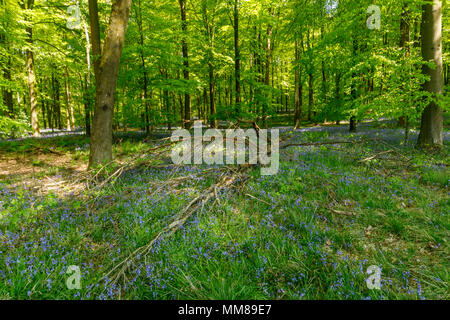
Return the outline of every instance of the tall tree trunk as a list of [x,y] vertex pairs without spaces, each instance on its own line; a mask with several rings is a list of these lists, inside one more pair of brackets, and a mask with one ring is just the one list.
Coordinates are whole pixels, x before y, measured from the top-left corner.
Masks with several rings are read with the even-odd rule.
[[240,55],[239,34],[239,6],[240,8],[239,1],[241,0],[235,0],[234,3],[233,17],[234,39],[235,61],[235,92],[236,90],[235,103],[236,103],[235,110],[236,115],[239,117],[240,113],[241,95],[241,90],[240,67],[240,63],[241,59]]
[[91,118],[90,113],[91,107],[90,103],[91,101],[89,91],[89,86],[90,84],[88,78],[88,74],[85,74],[84,81],[84,83],[82,79],[80,74],[81,88],[83,88],[83,97],[85,116],[85,128],[86,136],[90,137],[91,133],[91,127],[90,120]]
[[69,72],[67,66],[65,69],[65,88],[66,108],[66,125],[68,130],[73,130],[74,128],[74,113],[72,101],[72,97],[70,89],[69,78]]
[[[267,29],[267,36],[266,57],[265,73],[264,84],[269,87],[270,81],[270,71],[272,60],[272,42],[273,28],[271,24],[269,22]],[[263,126],[264,127],[266,127],[266,120],[268,104],[267,101],[269,101],[269,97],[266,97],[266,101],[263,106],[262,120]],[[269,14],[272,15],[272,8],[269,8]]]
[[46,129],[47,129],[46,112],[45,98],[42,92],[44,92],[44,83],[46,83],[46,79],[44,78],[43,80],[41,77],[39,82],[38,80],[38,87],[40,88],[41,94],[40,98],[41,106],[41,110],[43,122],[43,128]]
[[215,42],[215,21],[214,23],[217,2],[213,2],[212,16],[210,20],[208,16],[207,4],[208,0],[203,0],[201,4],[202,6],[202,11],[203,21],[206,33],[208,36],[209,45],[208,43],[208,61],[209,83],[209,94],[210,124],[211,128],[217,128],[217,122],[215,118],[216,111],[215,98],[215,87],[214,64],[214,57],[213,53]]
[[96,86],[98,86],[98,83],[100,71],[101,47],[101,42],[99,22],[98,11],[98,0],[88,0],[89,4],[89,15],[91,35],[93,60],[95,77],[96,82]]
[[[351,90],[352,106],[355,107],[357,97],[356,78],[357,77],[355,72],[352,73],[351,86]],[[356,132],[356,118],[353,114],[350,118],[349,131],[352,132]],[[353,52],[354,56],[356,56],[358,51],[358,42],[355,38],[353,41]]]
[[60,91],[59,82],[57,77],[52,71],[52,81],[51,79],[52,87],[52,99],[53,101],[52,106],[53,116],[52,114],[53,123],[53,127],[55,127],[59,129],[62,129],[61,122],[61,114],[60,95]]
[[[181,15],[182,39],[182,45],[183,63],[184,67],[183,74],[185,80],[189,80],[189,60],[187,38],[186,40],[187,35],[187,31],[186,8],[186,0],[179,0]],[[184,110],[184,127],[189,129],[191,126],[190,118],[191,120],[191,98],[189,93],[185,93]]]
[[308,121],[311,121],[311,115],[312,109],[314,105],[314,89],[313,84],[314,86],[314,81],[313,74],[311,73],[309,73],[309,77],[308,88],[309,92],[308,97],[309,95],[308,113]]
[[[26,29],[27,37],[27,41],[29,46],[26,51],[26,61],[27,77],[28,87],[30,102],[30,116],[31,120],[32,132],[34,137],[39,137],[40,135],[39,127],[38,108],[36,81],[35,69],[34,62],[34,54],[32,50],[33,42],[33,33],[32,26],[27,26]],[[34,0],[27,0],[26,5],[25,6],[25,1],[21,2],[21,7],[24,9],[32,10],[34,5]]]
[[[91,118],[91,100],[90,96],[91,78],[91,69],[90,46],[90,40],[88,27],[82,15],[82,20],[83,26],[86,42],[86,52],[87,72],[84,77],[84,83],[81,74],[80,75],[81,88],[83,89],[83,97],[85,116],[85,133],[88,138],[91,134],[91,126],[90,122]],[[79,1],[77,0],[77,5]],[[99,43],[101,41],[98,39]]]
[[[167,88],[164,88],[163,92],[163,96],[164,108],[166,112],[167,126],[168,130],[171,130],[172,125],[172,121],[171,108],[170,103],[169,92]],[[165,70],[161,70],[162,73],[167,83],[168,79],[168,72],[166,68]]]
[[140,47],[140,56],[143,73],[143,79],[144,77],[143,86],[144,95],[145,113],[145,130],[147,135],[151,134],[150,133],[150,121],[149,117],[150,113],[150,109],[148,93],[148,77],[147,73],[145,60],[143,48],[144,47],[143,24],[142,15],[141,0],[138,0],[138,9],[140,11],[136,11],[136,19],[138,23],[138,27],[140,35],[139,41]]
[[299,59],[300,58],[299,53],[299,48],[298,39],[296,39],[295,42],[295,80],[294,105],[295,109],[294,120],[294,129],[297,129],[299,127],[301,118],[301,110],[303,98],[302,78]]
[[[341,100],[340,86],[340,82],[341,74],[339,70],[337,72],[336,70],[335,81],[335,99],[337,104],[340,104]],[[339,117],[340,115],[338,114],[336,119],[336,124],[339,125],[340,121]],[[341,105],[336,105],[336,108],[339,108],[340,106]]]
[[209,100],[210,106],[210,115],[211,117],[210,124],[212,128],[217,128],[217,121],[215,117],[216,112],[215,99],[215,84],[214,71],[214,67],[212,63],[210,63],[209,66],[209,90],[210,102]]
[[[434,0],[432,4],[424,4],[422,8],[422,24],[421,28],[422,46],[422,56],[424,61],[434,63],[435,67],[431,68],[425,64],[423,67],[423,74],[429,76],[430,80],[425,82],[423,89],[432,94],[433,98],[437,98],[437,94],[443,94],[443,76],[442,53],[442,0]],[[436,147],[441,148],[443,145],[443,112],[435,101],[431,101],[422,114],[420,132],[417,143],[419,147]]]
[[[402,48],[405,52],[405,57],[409,57],[409,50],[410,32],[409,19],[408,8],[408,4],[404,3],[402,10],[400,26],[400,44],[399,42],[400,48]],[[397,124],[398,126],[406,128],[407,115],[403,115],[398,119]]]
[[[3,77],[7,84],[3,89],[3,100],[4,104],[7,108],[7,113],[9,117],[13,119],[15,117],[14,112],[13,92],[8,88],[12,80],[11,75],[11,56],[7,56],[7,62],[2,64],[3,73]],[[7,38],[7,34],[5,29],[5,32],[0,32],[0,43],[3,45],[7,52],[9,52],[9,42]],[[4,6],[4,1],[0,0],[0,5]],[[6,61],[6,56],[5,59]]]
[[[8,88],[4,88],[3,91],[3,100],[8,112],[8,116],[13,119],[15,118],[14,112],[13,91]],[[11,81],[12,81],[11,74],[11,68],[10,70],[11,62],[11,57],[8,58],[8,62],[4,67],[3,73],[4,79],[8,82],[8,86]]]
[[[322,89],[323,101],[326,106],[327,102],[327,90],[328,92],[327,84],[327,80],[325,66],[325,62],[323,58],[321,61],[322,83]],[[323,40],[324,30],[323,26],[322,28],[321,26],[321,40]]]
[[112,160],[112,126],[114,102],[121,55],[124,43],[132,0],[115,0],[112,5],[109,27],[107,32],[100,64],[98,84],[96,91],[96,97],[91,139],[89,165],[90,167],[99,164]]

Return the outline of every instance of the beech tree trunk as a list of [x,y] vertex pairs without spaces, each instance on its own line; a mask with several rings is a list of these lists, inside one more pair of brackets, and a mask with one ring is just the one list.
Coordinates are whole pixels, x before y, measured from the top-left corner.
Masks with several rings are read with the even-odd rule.
[[[26,27],[27,39],[28,47],[26,51],[26,63],[27,77],[28,87],[30,102],[30,116],[31,120],[32,132],[34,137],[39,137],[40,135],[39,127],[38,108],[38,103],[36,85],[36,79],[34,63],[34,54],[32,50],[33,42],[33,34],[31,25]],[[34,0],[27,0],[26,3],[23,0],[20,4],[23,9],[32,10],[34,5]],[[28,16],[26,19],[29,20]]]
[[203,0],[201,4],[202,6],[202,14],[205,30],[208,36],[208,42],[209,40],[208,48],[209,46],[208,59],[209,85],[209,96],[210,122],[210,126],[213,128],[217,128],[217,122],[215,118],[216,111],[215,98],[215,87],[216,83],[214,73],[214,59],[213,55],[215,38],[215,31],[216,29],[215,24],[216,2],[213,3],[214,7],[212,9],[212,16],[209,20],[207,6],[207,1]]
[[97,86],[98,84],[100,70],[101,48],[101,44],[100,31],[98,13],[98,4],[97,0],[89,0],[89,15],[92,44],[92,49],[94,69],[96,84]]
[[[432,4],[427,4],[423,5],[422,10],[421,39],[422,37],[422,56],[424,61],[429,62],[433,62],[435,66],[434,68],[424,65],[422,71],[424,75],[430,76],[430,80],[424,83],[423,89],[432,94],[436,100],[437,95],[443,93],[443,74],[442,51],[442,0],[434,0]],[[425,109],[422,115],[420,133],[418,138],[417,145],[422,148],[427,147],[435,147],[442,148],[443,144],[443,112],[434,100]]]
[[[357,97],[357,93],[356,80],[357,77],[355,72],[352,73],[351,86],[351,91],[352,105],[355,106]],[[349,131],[352,132],[356,132],[357,128],[356,127],[356,118],[353,114],[350,118],[349,125]],[[358,47],[358,42],[355,38],[353,41],[353,51],[354,55],[357,55]]]
[[65,71],[65,88],[66,108],[66,126],[68,130],[73,130],[74,128],[74,113],[72,99],[71,90],[70,92],[69,75],[68,69],[66,66]]
[[[3,100],[4,104],[7,108],[7,113],[9,117],[13,119],[15,117],[14,112],[13,92],[7,87],[12,80],[11,73],[11,58],[9,55],[5,64],[2,60],[3,77],[8,84],[2,89],[3,93]],[[5,48],[8,53],[9,51],[9,43],[6,32],[1,31],[0,36],[0,42]],[[0,0],[0,5],[3,6],[4,2],[3,0]]]
[[295,62],[296,66],[295,71],[295,80],[294,105],[295,109],[294,120],[294,129],[297,129],[299,127],[301,118],[301,110],[302,104],[303,98],[302,100],[303,91],[301,75],[301,72],[299,60],[299,48],[298,39],[296,39],[295,44]]
[[91,137],[89,167],[112,160],[112,125],[115,94],[121,56],[127,28],[132,0],[115,0],[112,5],[109,27],[107,32],[99,67],[99,75],[96,92],[96,98]]
[[[336,107],[338,110],[341,106],[340,107],[341,101],[341,91],[340,84],[341,74],[339,70],[337,70],[335,76],[335,99],[337,103]],[[340,117],[339,111],[336,116],[336,124],[339,125],[340,121],[339,117]]]
[[[186,39],[187,33],[186,10],[186,0],[179,0],[180,7],[181,13],[182,40],[182,45],[183,63],[184,67],[183,74],[185,80],[189,80],[190,75],[189,74],[189,64],[188,47]],[[191,98],[189,93],[185,93],[184,110],[184,127],[189,129],[191,126],[190,120],[191,112]]]
[[236,103],[235,110],[237,116],[239,117],[241,100],[241,90],[240,67],[240,62],[241,58],[240,57],[239,34],[239,0],[235,0],[234,5],[234,21],[233,25],[234,29],[234,38],[235,60],[235,89],[236,93],[235,102]]
[[[83,29],[86,41],[86,53],[87,71],[84,77],[84,83],[81,73],[80,78],[81,87],[83,90],[83,100],[85,115],[85,130],[86,136],[90,137],[91,131],[91,123],[90,125],[91,117],[91,104],[90,93],[89,89],[91,85],[91,71],[90,44],[90,40],[89,33],[86,22],[82,16]],[[77,0],[77,5],[80,2]]]
[[[402,10],[400,28],[400,35],[401,35],[399,44],[401,48],[405,50],[405,57],[409,56],[409,50],[410,52],[409,44],[408,44],[410,40],[410,28],[409,23],[410,23],[409,19],[408,4],[404,3]],[[407,116],[406,115],[402,115],[398,120],[397,122],[397,126],[406,128],[407,126],[406,120]]]
[[145,60],[143,49],[144,47],[143,24],[142,16],[141,1],[139,0],[138,3],[138,8],[139,12],[136,10],[136,18],[140,35],[139,42],[140,40],[140,56],[143,73],[144,82],[143,83],[144,98],[145,112],[145,130],[147,135],[151,134],[150,133],[150,118],[149,120],[150,112],[150,105],[148,93],[148,78]]
[[[272,60],[273,42],[272,38],[273,34],[273,29],[272,24],[269,23],[267,29],[267,35],[266,56],[266,62],[265,69],[264,84],[268,87],[270,83],[270,71]],[[266,102],[263,105],[262,121],[264,129],[267,126],[266,119],[268,108],[268,103]],[[272,15],[272,8],[269,8],[269,14]],[[269,100],[270,97],[266,97],[266,101],[270,101]],[[268,94],[271,95],[271,93]]]

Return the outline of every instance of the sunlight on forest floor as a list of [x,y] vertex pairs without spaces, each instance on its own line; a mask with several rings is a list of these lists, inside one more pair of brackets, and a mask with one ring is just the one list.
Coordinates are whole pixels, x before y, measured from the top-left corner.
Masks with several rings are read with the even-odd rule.
[[[364,124],[353,134],[347,133],[347,126],[338,126],[303,128],[294,133],[289,143],[368,139],[364,143],[293,147],[282,151],[278,176],[260,176],[260,170],[254,169],[242,176],[232,188],[220,191],[171,236],[159,239],[146,255],[134,257],[122,280],[114,283],[103,277],[136,249],[146,245],[184,209],[193,198],[202,194],[223,175],[225,169],[205,166],[174,167],[166,159],[153,161],[151,156],[110,181],[98,189],[94,183],[84,183],[80,177],[85,177],[90,141],[82,136],[60,137],[49,139],[0,142],[0,266],[0,299],[88,299],[92,298],[109,299],[351,299],[448,299],[449,239],[450,224],[448,132],[444,132],[445,147],[441,154],[423,154],[413,148],[416,135],[413,131],[409,145],[404,145],[401,129],[373,128],[371,124]],[[116,165],[104,169],[108,178],[119,166],[154,144],[137,133],[122,133],[115,138]],[[66,268],[71,265],[79,265],[82,273],[82,289],[70,291],[66,286]],[[382,290],[369,290],[366,285],[367,269],[371,264],[382,268]]]

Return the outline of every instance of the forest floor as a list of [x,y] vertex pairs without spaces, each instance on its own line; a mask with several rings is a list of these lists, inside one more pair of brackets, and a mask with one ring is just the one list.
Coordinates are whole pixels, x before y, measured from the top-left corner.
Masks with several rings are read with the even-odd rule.
[[[282,127],[281,134],[289,144],[320,143],[316,145],[293,146],[281,150],[279,174],[272,176],[260,176],[260,168],[240,169],[236,167],[180,166],[172,165],[164,147],[166,134],[162,133],[145,140],[140,133],[120,133],[115,137],[114,152],[116,162],[93,173],[86,172],[90,140],[79,135],[0,142],[0,299],[449,299],[450,180],[449,157],[450,132],[444,132],[445,146],[441,153],[422,153],[414,148],[417,132],[412,132],[409,144],[403,144],[403,130],[369,123],[359,126],[357,133],[347,133],[347,126],[330,126],[302,128],[294,132]],[[66,269],[72,265],[79,266],[82,276],[80,289],[68,290]],[[381,290],[369,289],[366,282],[369,266],[381,267]],[[352,141],[356,143],[321,144],[327,141]]]

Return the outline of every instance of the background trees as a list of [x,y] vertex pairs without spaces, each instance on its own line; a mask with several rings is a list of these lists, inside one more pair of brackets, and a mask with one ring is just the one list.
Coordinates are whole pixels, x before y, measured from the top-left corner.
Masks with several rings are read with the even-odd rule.
[[423,112],[421,122],[421,128],[418,140],[419,146],[438,146],[442,147],[443,143],[442,131],[443,123],[443,112],[435,99],[439,99],[439,95],[443,94],[443,83],[442,42],[442,2],[439,0],[434,0],[432,3],[424,4],[422,11],[421,35],[422,39],[422,57],[425,62],[432,62],[432,65],[428,64],[423,64],[423,73],[429,77],[424,84],[424,90],[431,94],[431,100]]
[[[203,119],[215,127],[220,120],[253,119],[261,126],[287,124],[299,126],[302,122],[343,121],[385,117],[401,119],[399,124],[405,127],[405,132],[418,125],[426,106],[419,144],[439,143],[440,117],[429,116],[431,110],[448,110],[449,70],[448,4],[442,5],[442,70],[425,66],[422,74],[423,59],[439,65],[439,59],[422,50],[431,34],[436,35],[440,29],[436,24],[428,25],[421,12],[429,12],[431,4],[423,6],[419,0],[381,0],[376,3],[381,9],[381,29],[369,30],[366,25],[367,8],[373,1],[363,0],[277,1],[207,0],[153,1],[134,1],[130,10],[130,20],[118,74],[117,90],[111,91],[111,126],[116,130],[144,129],[148,133],[157,127],[171,128],[189,124],[191,119]],[[12,135],[30,129],[36,136],[42,128],[63,128],[84,127],[89,135],[96,89],[99,85],[101,50],[110,21],[111,1],[27,0],[1,0],[0,47],[1,54],[0,89],[0,132]],[[81,14],[79,27],[68,28],[69,5],[79,5]],[[431,89],[429,76],[442,79],[442,89]],[[435,94],[441,97],[434,103],[429,101]],[[93,132],[98,123],[94,119]]]

